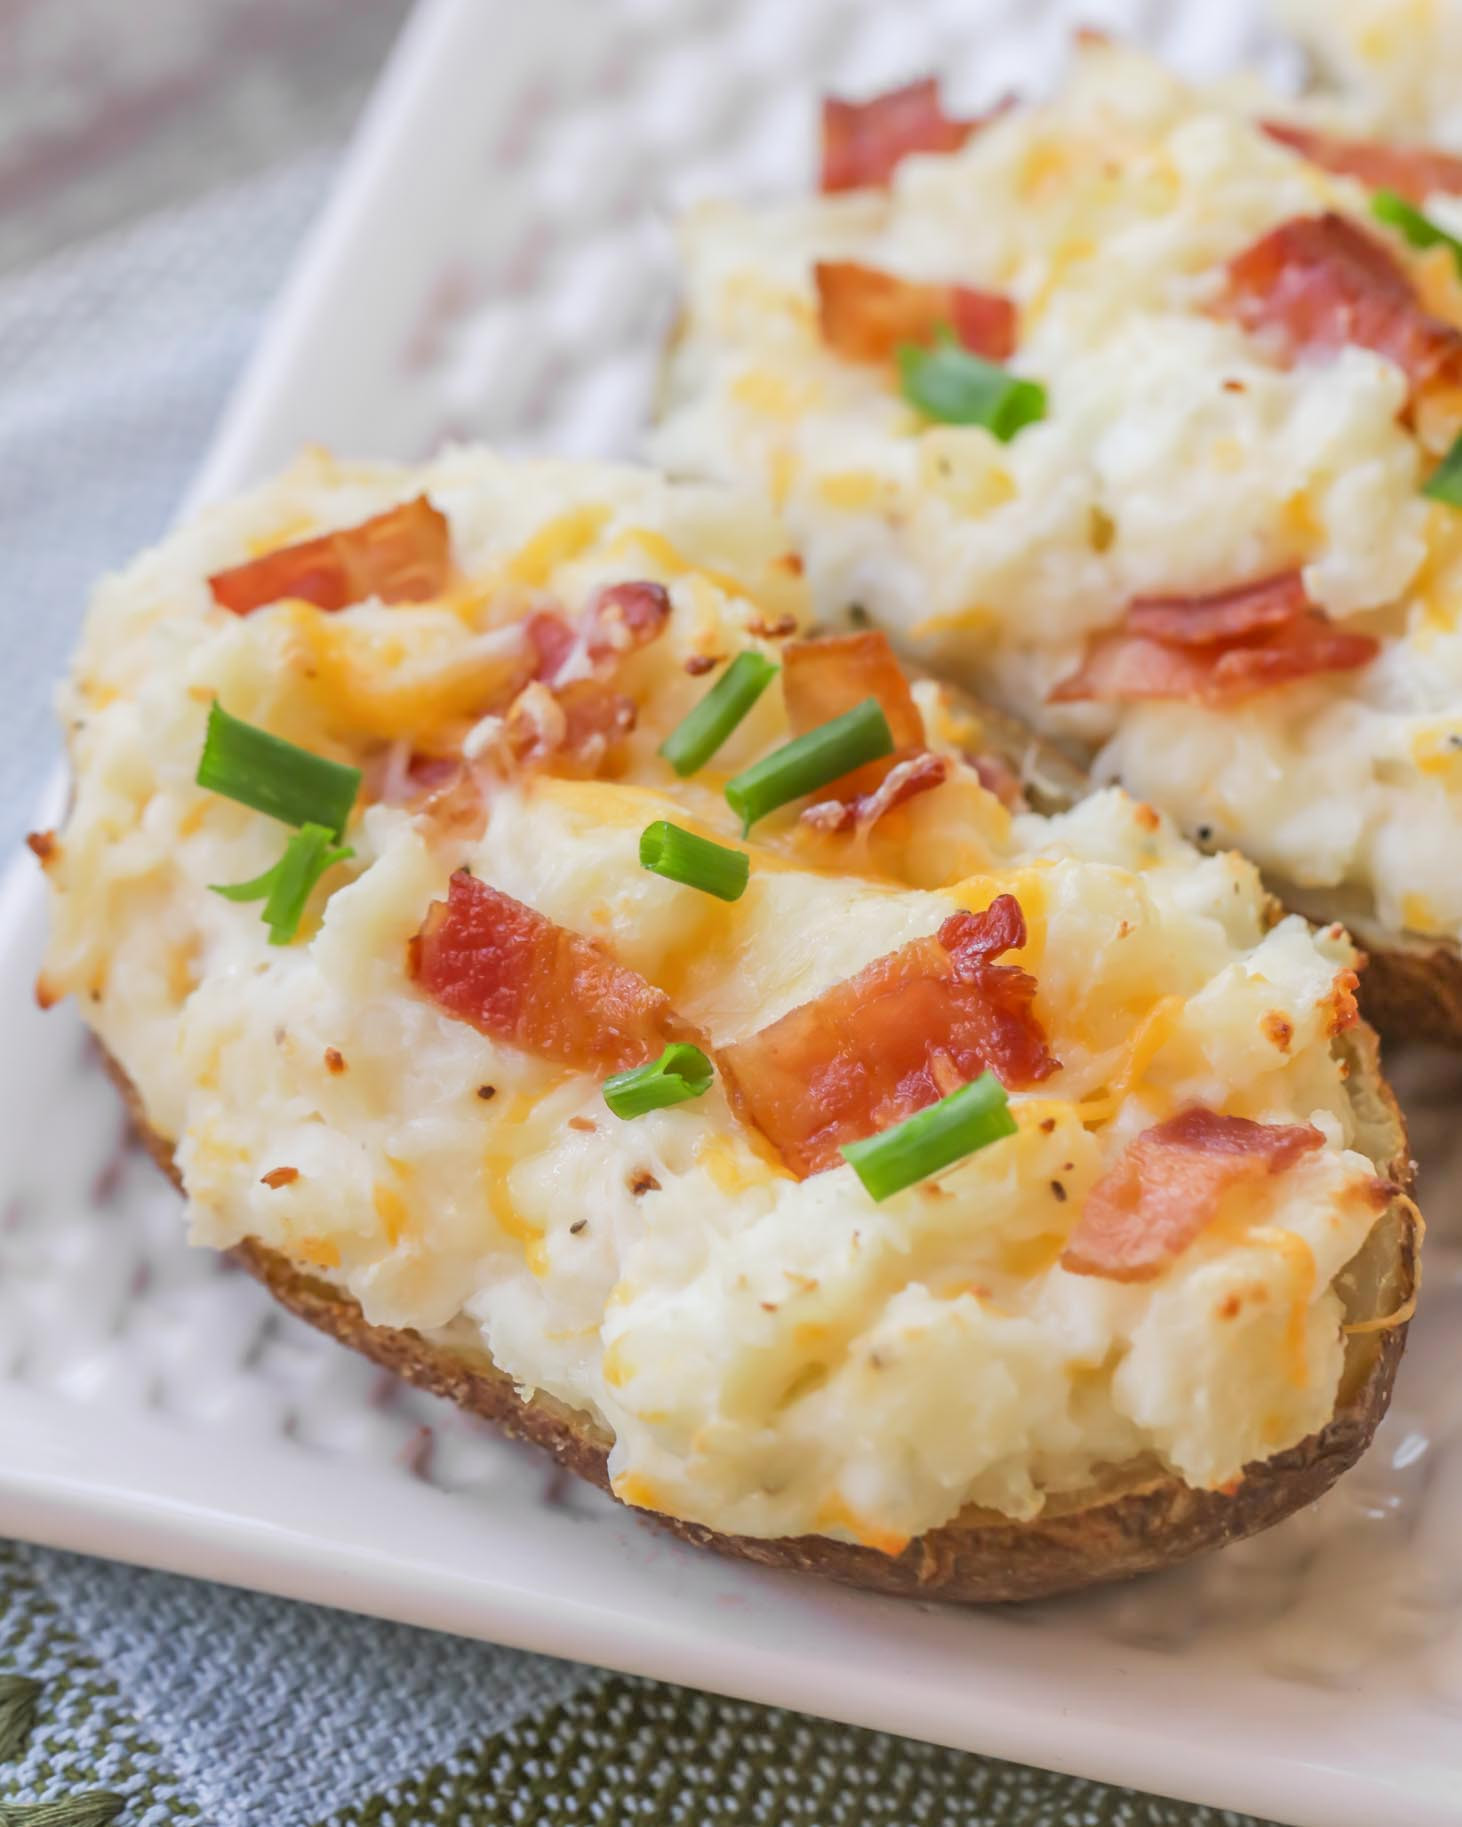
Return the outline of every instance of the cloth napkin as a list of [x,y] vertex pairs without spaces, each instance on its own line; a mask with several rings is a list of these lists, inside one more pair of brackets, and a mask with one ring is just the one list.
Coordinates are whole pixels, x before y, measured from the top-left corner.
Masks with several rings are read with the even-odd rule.
[[[0,1542],[0,1827],[165,1827],[344,1827],[348,1824],[681,1823],[1035,1827],[1243,1827],[1237,1817],[542,1658],[24,1545]],[[0,854],[13,850],[57,754],[49,700],[93,578],[163,531],[303,231],[324,196],[333,160],[314,156],[66,255],[0,287]]]

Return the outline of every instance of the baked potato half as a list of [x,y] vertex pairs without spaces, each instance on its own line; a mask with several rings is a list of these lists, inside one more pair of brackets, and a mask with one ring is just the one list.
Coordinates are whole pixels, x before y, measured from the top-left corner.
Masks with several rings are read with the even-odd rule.
[[1403,1127],[1354,1001],[1356,953],[1345,933],[1281,913],[1239,855],[1202,856],[1148,805],[1088,785],[1062,755],[937,680],[907,678],[882,635],[809,632],[804,581],[776,520],[747,500],[611,467],[512,463],[464,450],[417,471],[311,462],[185,527],[98,593],[65,698],[76,794],[62,829],[37,840],[56,913],[41,999],[76,994],[155,1156],[186,1194],[193,1240],[232,1254],[287,1307],[379,1363],[543,1448],[659,1525],[712,1550],[890,1592],[971,1602],[1037,1597],[1164,1565],[1266,1526],[1317,1496],[1360,1454],[1385,1409],[1415,1290],[1417,1231]]
[[1258,862],[1285,905],[1350,928],[1371,957],[1362,1006],[1383,1031],[1462,1043],[1462,669],[1462,485],[1452,486],[1462,370],[1462,290],[1423,213],[1430,197],[1462,187],[1462,160],[1424,147],[1355,140],[1247,110],[1227,91],[1196,90],[1126,46],[1087,39],[1056,96],[953,120],[930,81],[860,103],[824,103],[822,189],[814,196],[698,208],[682,226],[683,303],[661,378],[651,453],[670,472],[759,487],[775,500],[806,563],[816,613],[834,623],[856,605],[909,657],[1003,705],[1093,773],[1160,807],[1202,847],[1237,848]]
[[[1030,1522],[971,1506],[894,1554],[821,1535],[769,1538],[724,1533],[700,1524],[639,1508],[640,1518],[698,1547],[761,1566],[821,1576],[870,1591],[901,1597],[974,1604],[1038,1599],[1156,1571],[1256,1534],[1317,1500],[1363,1455],[1387,1409],[1419,1283],[1419,1234],[1404,1121],[1382,1074],[1374,1032],[1361,1026],[1342,1041],[1362,1148],[1388,1183],[1388,1201],[1368,1240],[1337,1281],[1348,1331],[1343,1374],[1332,1420],[1294,1446],[1247,1468],[1231,1490],[1196,1490],[1151,1461],[1109,1468],[1091,1487],[1055,1498]],[[455,1403],[509,1436],[546,1450],[566,1470],[613,1496],[608,1461],[612,1440],[596,1418],[541,1391],[526,1396],[479,1344],[443,1343],[414,1330],[370,1324],[351,1295],[254,1238],[245,1238],[230,1254],[290,1312],[418,1388]],[[114,1058],[106,1061],[141,1138],[161,1170],[185,1193],[172,1146],[149,1125],[136,1089]]]

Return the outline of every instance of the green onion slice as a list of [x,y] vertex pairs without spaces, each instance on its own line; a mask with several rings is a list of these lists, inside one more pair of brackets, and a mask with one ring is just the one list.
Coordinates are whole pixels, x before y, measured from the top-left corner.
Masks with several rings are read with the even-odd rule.
[[633,1119],[655,1109],[674,1105],[704,1095],[710,1088],[714,1074],[711,1062],[699,1047],[686,1043],[672,1043],[666,1047],[657,1060],[608,1078],[603,1087],[604,1100],[612,1113],[623,1120]]
[[1421,489],[1423,495],[1455,507],[1462,507],[1462,435],[1459,435]]
[[1372,194],[1371,211],[1377,219],[1398,231],[1411,246],[1421,249],[1443,244],[1449,249],[1458,268],[1462,273],[1462,241],[1442,228],[1395,191],[1381,188]]
[[330,867],[355,855],[353,849],[333,844],[334,833],[319,824],[307,823],[291,837],[279,861],[258,877],[244,883],[214,886],[213,891],[234,902],[265,901],[261,916],[270,929],[270,944],[286,945],[294,939],[308,899],[318,881]]
[[360,770],[312,753],[228,714],[216,700],[210,710],[206,739],[196,778],[197,784],[294,826],[320,825],[334,838],[342,835],[362,778]]
[[728,902],[738,900],[748,885],[750,864],[748,856],[662,820],[649,824],[640,836],[639,855],[642,866],[662,877],[693,887]]
[[977,357],[946,336],[931,347],[903,343],[896,352],[902,395],[929,418],[945,423],[983,426],[1002,442],[1009,442],[1023,427],[1045,418],[1047,401],[1044,386]]
[[895,746],[888,722],[876,698],[870,697],[849,711],[781,747],[730,780],[724,790],[727,801],[743,820],[743,835],[763,816],[792,800],[807,795],[865,763],[892,754]]
[[746,651],[738,655],[716,683],[662,743],[659,752],[682,778],[703,767],[731,735],[778,671],[776,664],[757,652]]
[[841,1152],[873,1199],[880,1202],[999,1140],[1017,1133],[1017,1125],[1009,1110],[1005,1088],[988,1070],[975,1080],[878,1135],[842,1147]]

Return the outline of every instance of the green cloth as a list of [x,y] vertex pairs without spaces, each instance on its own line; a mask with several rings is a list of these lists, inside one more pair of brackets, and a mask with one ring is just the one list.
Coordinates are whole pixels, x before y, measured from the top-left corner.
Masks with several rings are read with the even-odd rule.
[[[507,1827],[507,1824],[738,1824],[738,1827],[1256,1827],[1239,1817],[669,1686],[460,1644],[450,1639],[258,1596],[0,1542],[0,1827]],[[410,1702],[390,1676],[420,1655],[457,1689],[472,1682],[463,1657],[489,1658],[494,1702],[527,1696],[513,1719],[412,1767],[384,1775],[372,1720]],[[302,1723],[314,1766],[303,1788],[335,1797],[316,1813],[302,1790],[299,1741],[289,1731]],[[343,1700],[331,1648],[343,1638],[348,1664],[367,1673]],[[196,1695],[158,1686],[162,1663],[196,1671]],[[272,1641],[262,1634],[259,1615],[281,1627]],[[212,1670],[237,1670],[218,1685]]]

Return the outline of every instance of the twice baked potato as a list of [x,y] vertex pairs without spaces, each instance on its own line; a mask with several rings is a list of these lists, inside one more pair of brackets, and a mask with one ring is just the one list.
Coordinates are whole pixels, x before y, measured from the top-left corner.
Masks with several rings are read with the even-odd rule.
[[1366,980],[1367,1012],[1395,1031],[1462,1040],[1462,448],[1462,290],[1451,246],[1424,211],[1456,209],[1462,160],[1245,112],[1223,96],[1194,91],[1133,51],[1088,41],[1056,97],[975,120],[951,119],[930,82],[857,106],[827,105],[822,194],[782,204],[702,207],[683,228],[684,305],[651,450],[670,471],[754,485],[775,501],[805,562],[816,614],[832,622],[856,605],[919,661],[1012,711],[1102,780],[1116,780],[1170,814],[1202,847],[1238,847],[1259,863],[1285,903],[1351,925],[1376,963]]
[[1199,854],[1161,816],[1116,788],[1085,796],[1071,767],[933,680],[907,681],[881,635],[808,639],[802,570],[774,519],[737,497],[618,468],[505,462],[463,450],[416,472],[311,461],[235,503],[208,511],[99,590],[64,700],[76,792],[63,829],[36,838],[55,899],[41,998],[78,997],[157,1156],[185,1192],[193,1240],[234,1254],[294,1311],[401,1374],[478,1412],[698,1545],[884,1590],[969,1601],[1037,1596],[1166,1564],[1269,1524],[1318,1495],[1361,1452],[1386,1405],[1415,1287],[1417,1234],[1403,1130],[1354,1002],[1356,952],[1344,932],[1280,915],[1242,857]]

